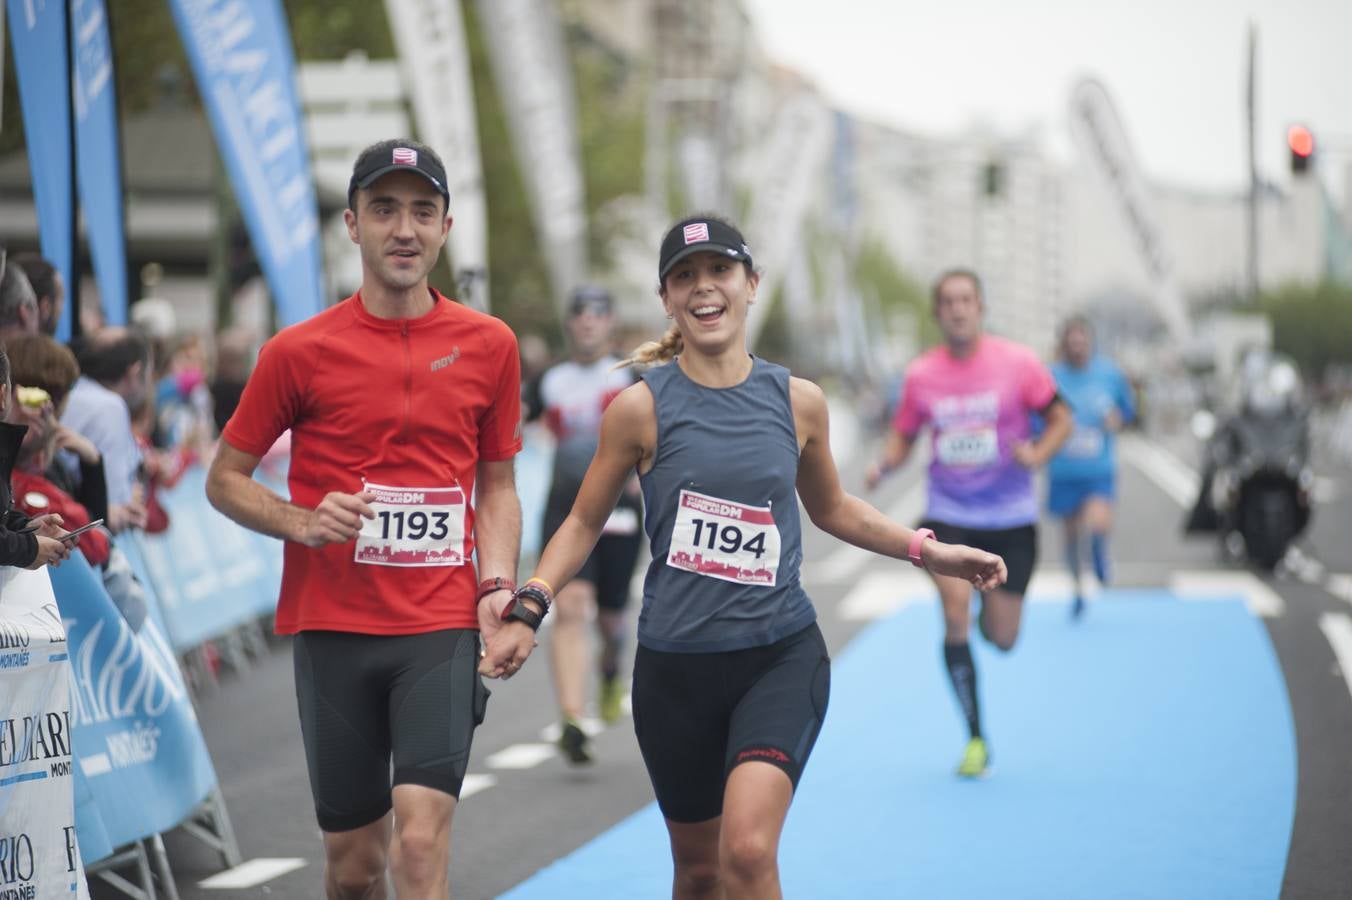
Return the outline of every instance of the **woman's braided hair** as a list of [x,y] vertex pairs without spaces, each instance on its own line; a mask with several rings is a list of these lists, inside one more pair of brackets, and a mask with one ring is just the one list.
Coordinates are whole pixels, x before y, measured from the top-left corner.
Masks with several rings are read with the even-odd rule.
[[666,363],[675,358],[683,349],[683,340],[680,330],[676,325],[672,325],[659,340],[645,342],[635,349],[629,358],[623,361],[620,365],[625,366],[635,365],[645,367],[649,367]]

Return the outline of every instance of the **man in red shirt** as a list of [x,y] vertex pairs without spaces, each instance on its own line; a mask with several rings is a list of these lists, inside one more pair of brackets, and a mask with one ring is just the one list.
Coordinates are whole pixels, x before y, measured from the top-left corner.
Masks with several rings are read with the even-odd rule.
[[[275,336],[264,346],[211,466],[206,493],[217,508],[246,527],[284,539],[284,571],[276,619],[278,633],[293,634],[298,703],[317,817],[325,838],[327,897],[385,898],[387,859],[399,898],[446,898],[450,827],[476,725],[483,719],[488,693],[478,673],[510,676],[529,653],[539,616],[511,617],[521,518],[511,459],[521,448],[518,349],[505,323],[440,296],[426,281],[452,224],[443,165],[431,148],[408,140],[372,144],[355,161],[345,218],[351,240],[360,247],[364,275],[359,293]],[[288,428],[292,445],[288,502],[251,477],[262,456]]]

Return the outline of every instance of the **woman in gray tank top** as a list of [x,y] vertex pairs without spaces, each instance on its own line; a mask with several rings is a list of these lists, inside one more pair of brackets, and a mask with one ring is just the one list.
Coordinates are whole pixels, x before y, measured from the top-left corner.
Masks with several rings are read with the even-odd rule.
[[991,589],[1006,578],[1004,561],[992,553],[934,541],[932,533],[905,528],[842,489],[830,450],[825,396],[817,386],[747,352],[745,323],[759,284],[749,248],[737,229],[721,218],[701,214],[674,224],[661,245],[658,292],[672,326],[662,340],[641,346],[629,362],[650,366],[639,383],[623,391],[605,410],[598,447],[571,512],[543,552],[536,571],[504,612],[514,618],[491,638],[479,671],[494,678],[511,676],[533,649],[533,633],[557,586],[568,582],[590,552],[628,477],[640,473],[653,561],[646,576],[633,684],[634,730],[668,828],[674,864],[673,897],[779,898],[777,847],[788,806],[824,717],[829,689],[829,658],[798,575],[803,560],[797,499],[819,529],[857,546]]

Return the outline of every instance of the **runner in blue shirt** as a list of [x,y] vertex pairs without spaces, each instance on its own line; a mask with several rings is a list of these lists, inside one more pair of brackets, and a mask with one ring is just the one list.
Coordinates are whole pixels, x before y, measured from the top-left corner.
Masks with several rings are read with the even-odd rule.
[[1092,328],[1084,317],[1076,316],[1066,320],[1061,329],[1058,361],[1051,367],[1060,395],[1068,401],[1074,414],[1074,431],[1049,464],[1049,511],[1065,522],[1065,552],[1074,587],[1072,614],[1077,618],[1085,608],[1081,579],[1082,535],[1087,531],[1095,575],[1101,584],[1107,584],[1110,578],[1107,539],[1111,529],[1116,488],[1115,433],[1136,418],[1130,385],[1117,364],[1095,352]]

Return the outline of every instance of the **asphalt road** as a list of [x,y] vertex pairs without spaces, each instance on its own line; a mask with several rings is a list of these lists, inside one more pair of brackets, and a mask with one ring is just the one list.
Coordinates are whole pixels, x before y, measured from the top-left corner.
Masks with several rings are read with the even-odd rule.
[[[1281,897],[1352,897],[1352,696],[1342,668],[1352,668],[1352,644],[1344,643],[1342,667],[1336,654],[1340,635],[1352,636],[1352,474],[1321,461],[1323,503],[1291,566],[1274,575],[1243,572],[1222,561],[1214,541],[1179,535],[1192,448],[1184,436],[1154,436],[1125,448],[1115,552],[1118,588],[1175,590],[1189,579],[1241,585],[1266,630],[1284,681],[1296,747],[1294,816],[1284,867],[1280,867]],[[475,900],[530,886],[541,870],[579,850],[652,802],[628,719],[596,734],[597,764],[584,770],[568,768],[549,746],[546,737],[556,715],[543,655],[509,683],[494,685],[487,720],[476,736],[467,792],[455,816],[450,880],[455,898]],[[230,675],[198,701],[198,713],[245,860],[279,860],[274,869],[294,868],[246,887],[208,888],[201,883],[222,870],[220,859],[191,837],[177,831],[165,837],[180,897],[201,900],[266,896],[304,898],[319,897],[322,859],[296,720],[289,646],[278,640],[250,671]],[[853,553],[806,525],[805,579],[833,656],[861,632],[896,612],[859,606],[857,588],[866,577],[906,572],[906,565]],[[913,465],[871,499],[901,519],[918,515],[920,467]],[[1029,596],[1056,591],[1062,582],[1059,534],[1049,522],[1043,530],[1041,563]],[[953,896],[962,896],[962,872],[982,869],[982,841],[952,850]],[[1103,871],[1104,896],[1133,896],[1130,871]],[[1214,896],[1202,874],[1196,883],[1179,882],[1176,897]],[[661,840],[643,850],[656,866],[669,865]],[[1039,896],[1061,896],[1050,873]],[[116,896],[109,888],[92,885],[96,897]],[[1088,776],[1111,781],[1111,769]],[[1212,751],[1223,756],[1232,750],[1220,743]],[[831,766],[830,760],[814,758],[812,766]]]

